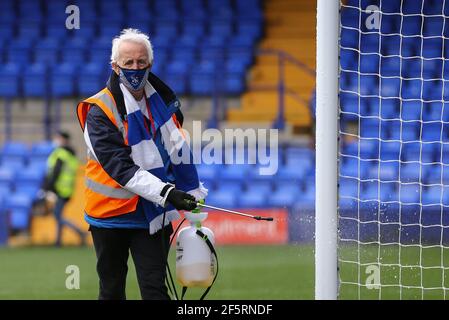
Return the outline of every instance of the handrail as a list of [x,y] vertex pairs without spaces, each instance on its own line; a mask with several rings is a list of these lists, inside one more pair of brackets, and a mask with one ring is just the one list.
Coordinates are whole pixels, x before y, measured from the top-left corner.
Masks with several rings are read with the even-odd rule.
[[310,67],[306,64],[293,56],[287,52],[279,49],[259,49],[258,48],[257,53],[264,55],[275,55],[282,56],[283,59],[294,64],[310,75],[314,78],[315,78],[316,74],[316,70]]
[[285,95],[288,94],[293,97],[297,100],[306,103],[304,104],[309,104],[309,101],[302,98],[294,91],[286,87],[285,80],[285,62],[289,62],[291,63],[315,79],[316,71],[312,68],[311,68],[303,62],[284,51],[279,49],[258,49],[256,52],[257,56],[264,55],[278,56],[279,81],[276,87],[270,86],[253,86],[253,89],[259,89],[261,90],[269,88],[277,88],[279,94],[278,113],[275,122],[273,123],[273,127],[280,130],[283,130],[285,126]]

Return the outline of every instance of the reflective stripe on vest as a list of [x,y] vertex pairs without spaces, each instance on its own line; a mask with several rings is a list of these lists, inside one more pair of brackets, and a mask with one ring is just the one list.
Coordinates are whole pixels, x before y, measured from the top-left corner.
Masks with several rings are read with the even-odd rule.
[[97,105],[105,112],[109,119],[114,120],[113,122],[118,128],[126,140],[126,133],[124,125],[122,120],[119,114],[114,100],[112,95],[109,90],[106,88],[101,91],[95,95],[85,100],[86,102]]
[[135,195],[134,193],[130,192],[125,189],[121,188],[113,188],[96,182],[88,178],[86,178],[85,183],[86,187],[91,189],[95,192],[114,198],[121,199],[130,199],[134,197]]
[[[86,205],[85,210],[88,215],[97,218],[106,218],[129,213],[136,210],[138,199],[137,195],[125,189],[107,174],[92,152],[88,149],[87,156],[87,163],[85,173],[85,187]],[[113,96],[109,90],[105,88],[95,95],[85,100],[78,104],[77,111],[78,116],[81,127],[84,130],[88,112],[92,104],[94,104],[101,108],[108,118],[114,124],[124,137],[125,144],[128,145],[127,132],[127,123],[122,121],[116,106]]]

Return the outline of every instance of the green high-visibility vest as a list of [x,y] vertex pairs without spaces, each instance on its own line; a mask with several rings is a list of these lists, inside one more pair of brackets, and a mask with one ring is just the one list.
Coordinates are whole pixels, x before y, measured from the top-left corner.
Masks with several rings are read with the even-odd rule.
[[55,183],[55,190],[58,195],[65,198],[69,198],[73,193],[75,188],[76,176],[77,171],[79,164],[79,162],[75,155],[63,148],[57,148],[52,152],[47,161],[48,174],[52,173],[58,159],[60,159],[63,163],[61,171]]

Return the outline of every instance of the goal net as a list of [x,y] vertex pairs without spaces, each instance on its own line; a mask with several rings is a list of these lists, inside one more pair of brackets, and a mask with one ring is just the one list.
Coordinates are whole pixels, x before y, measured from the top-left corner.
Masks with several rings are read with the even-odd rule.
[[338,213],[338,257],[339,299],[445,299],[449,297],[449,101],[449,37],[449,0],[381,0],[375,1],[348,0],[340,2],[339,80]]

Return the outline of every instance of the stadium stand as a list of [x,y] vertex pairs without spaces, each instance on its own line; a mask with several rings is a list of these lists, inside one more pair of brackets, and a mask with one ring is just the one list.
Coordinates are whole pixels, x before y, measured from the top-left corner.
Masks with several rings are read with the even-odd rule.
[[[241,98],[241,109],[231,108],[224,119],[237,124],[241,121],[268,122],[275,120],[279,102],[278,54],[259,54],[261,50],[274,49],[284,50],[295,63],[286,63],[285,76],[286,89],[294,92],[285,96],[286,121],[311,131],[311,113],[307,104],[314,85],[314,77],[303,70],[314,69],[315,57],[313,34],[314,20],[308,16],[315,8],[306,1],[275,0],[209,0],[137,0],[133,1],[111,0],[44,1],[40,0],[0,1],[0,96],[7,101],[18,97],[28,99],[53,99],[57,101],[89,96],[103,87],[108,75],[111,38],[125,27],[134,27],[150,34],[155,53],[155,64],[152,71],[168,83],[180,96],[209,97],[215,94]],[[198,165],[199,174],[211,192],[207,200],[212,205],[230,208],[284,208],[290,210],[294,207],[313,207],[314,152],[306,147],[284,144],[279,149],[279,170],[276,177],[259,175],[257,166],[227,165]],[[30,144],[7,139],[0,148],[0,194],[12,194],[0,199],[0,212],[9,212],[8,225],[15,230],[30,230],[34,243],[51,243],[54,224],[49,218],[37,216],[31,219],[33,205],[38,199],[37,192],[44,177],[46,158],[53,148],[49,141],[34,141]],[[60,26],[65,24],[65,8],[72,3],[78,5],[81,12],[81,29],[69,30]],[[66,211],[74,221],[81,221],[80,212],[83,206],[82,175],[80,171],[79,189]],[[293,15],[296,21],[302,21],[298,36],[297,25],[291,23]],[[307,67],[297,68],[296,61],[302,61]],[[5,121],[5,125],[9,118],[5,108]],[[33,104],[36,114],[40,112]],[[302,167],[297,168],[298,160]],[[298,45],[304,49],[297,50]]]

